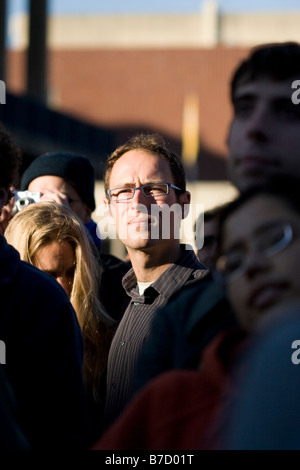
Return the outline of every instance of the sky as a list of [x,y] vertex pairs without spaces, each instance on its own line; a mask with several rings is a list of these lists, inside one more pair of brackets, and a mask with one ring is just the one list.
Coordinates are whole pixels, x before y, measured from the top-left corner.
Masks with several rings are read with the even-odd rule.
[[[62,14],[71,13],[75,14],[92,13],[154,13],[158,12],[181,13],[188,13],[200,11],[205,0],[83,0],[48,0],[49,9],[49,13]],[[218,0],[219,7],[222,12],[227,13],[246,11],[275,11],[282,10],[280,11],[300,10],[300,0]],[[7,0],[9,13],[27,10],[28,0]]]

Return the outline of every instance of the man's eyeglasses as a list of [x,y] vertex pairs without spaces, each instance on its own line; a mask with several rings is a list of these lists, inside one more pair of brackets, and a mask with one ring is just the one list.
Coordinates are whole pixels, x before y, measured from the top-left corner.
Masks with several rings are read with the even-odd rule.
[[149,184],[143,185],[140,187],[124,187],[116,188],[108,190],[108,197],[110,201],[115,202],[122,202],[127,201],[133,198],[135,194],[136,190],[141,190],[145,197],[152,197],[156,199],[163,197],[168,195],[170,191],[170,188],[180,191],[182,190],[180,188],[170,183],[151,183]]
[[[294,235],[292,227],[289,223],[278,223],[262,227],[256,235],[252,243],[252,248],[256,253],[265,257],[270,257],[282,251],[291,243]],[[247,251],[242,247],[236,247],[226,254],[219,257],[216,264],[217,271],[220,273],[225,282],[232,282],[244,274],[246,270]]]

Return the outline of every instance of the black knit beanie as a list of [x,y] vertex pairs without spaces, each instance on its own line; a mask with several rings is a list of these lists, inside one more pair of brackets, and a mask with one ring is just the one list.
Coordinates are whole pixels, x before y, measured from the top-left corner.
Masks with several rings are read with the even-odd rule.
[[86,156],[70,152],[49,152],[38,157],[30,164],[21,177],[21,190],[27,190],[30,182],[39,177],[44,176],[58,176],[64,179],[76,189],[82,200],[93,212],[95,208],[94,190],[95,188],[95,176],[94,169],[90,161]]

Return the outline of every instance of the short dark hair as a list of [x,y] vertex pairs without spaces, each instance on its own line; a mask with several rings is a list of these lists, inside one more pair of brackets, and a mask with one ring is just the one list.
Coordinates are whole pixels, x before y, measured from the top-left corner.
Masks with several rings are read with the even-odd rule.
[[249,55],[245,60],[243,60],[233,74],[231,81],[231,99],[233,100],[237,86],[243,83],[247,83],[264,76],[276,81],[282,81],[300,74],[300,45],[296,42],[285,42],[281,43],[277,43],[265,44],[252,48]]
[[174,152],[168,149],[164,140],[163,137],[155,133],[153,134],[139,134],[132,137],[123,145],[119,146],[108,158],[106,164],[104,180],[105,189],[106,195],[109,189],[109,182],[112,169],[117,160],[125,153],[132,150],[142,150],[151,154],[155,154],[164,159],[168,162],[174,179],[174,184],[179,187],[182,191],[186,191],[186,177],[184,167],[181,158]]
[[22,160],[22,154],[20,149],[11,135],[6,129],[2,123],[0,123],[0,187],[7,189],[11,186],[17,186],[19,182],[20,176],[20,172]]

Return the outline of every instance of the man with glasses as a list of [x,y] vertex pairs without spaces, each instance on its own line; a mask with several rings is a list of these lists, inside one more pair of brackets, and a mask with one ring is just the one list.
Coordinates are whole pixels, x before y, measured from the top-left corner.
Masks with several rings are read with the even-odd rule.
[[[108,449],[123,450],[142,449],[146,450],[197,449],[215,450],[224,448],[233,449],[283,449],[299,449],[299,413],[298,397],[299,373],[297,366],[299,359],[299,340],[291,326],[296,326],[299,333],[299,320],[295,322],[295,317],[299,317],[300,280],[299,271],[300,245],[299,241],[300,215],[299,180],[280,177],[253,189],[228,205],[220,217],[219,250],[227,294],[238,321],[237,328],[222,331],[212,339],[199,357],[197,370],[175,370],[162,373],[146,385],[129,405],[120,418],[95,445],[95,449]],[[257,340],[254,375],[249,353]],[[267,337],[268,363],[265,359],[265,341]],[[275,335],[268,334],[275,327]],[[276,349],[280,344],[280,356]],[[294,321],[290,323],[292,313]]]
[[116,331],[109,353],[107,373],[107,395],[104,424],[106,428],[119,414],[132,395],[132,379],[136,362],[143,343],[149,334],[151,322],[157,309],[168,302],[173,295],[184,287],[202,281],[209,273],[198,261],[192,248],[186,249],[180,243],[180,222],[186,216],[190,200],[190,194],[186,189],[186,182],[184,168],[178,156],[168,150],[162,138],[156,135],[136,135],[114,151],[107,161],[105,175],[106,204],[109,221],[116,226],[116,230],[120,239],[125,245],[133,268],[123,277],[123,285],[131,300]]

